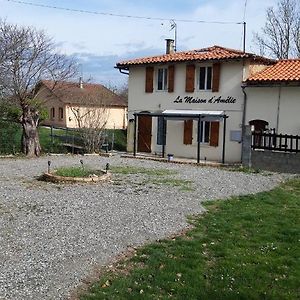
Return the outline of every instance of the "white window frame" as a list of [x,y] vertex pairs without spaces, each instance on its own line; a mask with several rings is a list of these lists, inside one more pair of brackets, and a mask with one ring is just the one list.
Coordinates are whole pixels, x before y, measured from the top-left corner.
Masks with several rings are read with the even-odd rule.
[[[197,69],[197,90],[200,91],[212,91],[213,77],[213,69],[212,65],[199,65]],[[200,89],[200,68],[205,68],[205,76],[204,89]],[[208,68],[211,68],[211,85],[210,89],[207,88],[208,84]]]
[[[211,125],[211,121],[201,121],[200,136],[201,137],[200,144],[209,145],[210,141]],[[193,131],[195,135],[193,138],[194,143],[196,144],[198,140],[197,132],[198,122],[194,122]],[[204,126],[201,124],[206,124],[207,122],[208,124],[208,138],[206,142],[205,140],[205,125]]]
[[[169,91],[168,90],[168,78],[169,76],[168,71],[168,67],[162,66],[156,68],[156,81],[155,79],[156,85],[156,91],[163,92]],[[163,70],[163,76],[162,89],[159,89],[158,84],[159,75],[159,70]],[[166,75],[165,77],[165,73],[166,71]]]

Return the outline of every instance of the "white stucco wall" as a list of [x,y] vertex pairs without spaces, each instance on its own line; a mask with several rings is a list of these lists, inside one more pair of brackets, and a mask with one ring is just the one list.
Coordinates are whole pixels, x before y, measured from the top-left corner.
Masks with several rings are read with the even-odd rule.
[[284,86],[282,87],[275,86],[271,87],[249,87],[245,89],[248,96],[246,115],[246,123],[254,119],[259,119],[267,121],[269,124],[269,128],[276,128],[277,133],[297,135],[300,135],[300,87],[292,86]]
[[[241,86],[243,75],[243,64],[241,60],[237,62],[225,62],[221,64],[220,84],[218,93],[213,93],[210,91],[201,91],[197,90],[198,75],[197,70],[200,64],[196,65],[195,88],[195,93],[185,93],[186,63],[175,64],[175,74],[174,93],[169,93],[166,91],[156,91],[155,80],[154,81],[154,93],[145,93],[145,67],[130,67],[128,114],[129,119],[133,118],[133,112],[149,111],[154,112],[163,111],[167,109],[176,109],[224,111],[228,116],[227,123],[226,150],[226,162],[238,162],[241,158],[241,143],[230,141],[230,130],[241,131],[243,104],[243,96]],[[172,153],[179,157],[184,157],[197,158],[197,153],[196,122],[194,122],[194,141],[192,145],[183,145],[183,121],[168,121],[167,134],[166,153]],[[221,161],[222,155],[223,131],[223,121],[220,122],[219,143],[219,147],[212,147],[208,145],[201,145],[201,159],[208,158],[206,160]],[[157,120],[153,117],[152,144],[152,153],[161,148],[156,145],[156,126]],[[185,103],[184,96],[205,99],[207,103],[195,103],[191,104]],[[219,96],[223,99],[230,97],[235,98],[235,103],[218,103],[214,100]],[[131,135],[128,139],[128,149],[132,149],[133,140]],[[183,103],[176,103],[174,102],[179,95],[183,99]],[[210,103],[207,101],[213,97]]]

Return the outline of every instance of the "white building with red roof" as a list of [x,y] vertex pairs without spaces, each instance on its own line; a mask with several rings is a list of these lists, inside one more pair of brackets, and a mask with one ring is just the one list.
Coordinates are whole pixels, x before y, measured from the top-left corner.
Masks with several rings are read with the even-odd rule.
[[[246,94],[246,106],[245,108],[246,120],[251,122],[259,130],[263,130],[262,126],[267,126],[265,127],[279,133],[293,135],[300,135],[300,59],[290,59],[288,60],[280,60],[275,64],[266,68],[260,72],[252,75],[246,80],[243,87]],[[264,121],[264,125],[259,125],[260,122],[262,124],[261,120]]]
[[[287,62],[283,63],[250,53],[218,46],[183,52],[174,52],[172,48],[172,42],[168,41],[166,54],[152,57],[148,57],[119,62],[115,65],[121,72],[129,74],[128,124],[128,151],[150,153],[160,155],[164,157],[168,154],[172,154],[176,157],[192,158],[198,161],[214,161],[226,163],[240,162],[242,154],[242,137],[244,125],[249,125],[254,120],[263,120],[267,117],[273,127],[273,119],[278,117],[278,94],[278,85],[286,84],[280,78],[280,84],[275,79],[275,75],[283,75],[290,86],[292,80],[294,85],[299,84],[300,69],[284,75],[283,68]],[[252,87],[254,82],[259,86],[266,77],[272,80],[268,84],[270,91],[260,87]],[[272,104],[262,98],[264,93],[271,93],[266,98],[277,102]],[[300,112],[299,100],[297,106],[290,109]],[[294,94],[300,96],[298,87]],[[290,125],[282,128],[288,131]],[[272,99],[276,93],[277,100]],[[273,111],[269,114],[270,105]],[[280,93],[285,93],[283,88]]]

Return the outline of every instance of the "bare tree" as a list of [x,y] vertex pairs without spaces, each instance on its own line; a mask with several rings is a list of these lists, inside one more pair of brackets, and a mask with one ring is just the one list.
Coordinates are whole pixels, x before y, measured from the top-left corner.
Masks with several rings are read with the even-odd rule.
[[41,150],[37,128],[39,123],[39,109],[34,98],[34,87],[43,79],[50,79],[56,82],[74,77],[76,71],[75,62],[62,55],[56,53],[56,47],[54,41],[43,32],[30,27],[21,27],[7,23],[3,21],[0,24],[0,91],[3,97],[17,105],[21,110],[21,115],[19,121],[21,123],[23,131],[22,138],[22,152],[29,156],[36,156],[40,155]]
[[79,133],[84,143],[85,150],[89,153],[94,153],[98,152],[102,145],[104,140],[104,131],[109,115],[109,111],[104,103],[101,102],[101,98],[96,99],[87,97],[83,100],[90,105],[86,106],[71,106],[70,108],[75,118]]
[[272,57],[280,59],[286,59],[292,57],[300,57],[300,6],[297,0],[279,0],[276,9],[272,7],[268,8],[266,12],[266,21],[261,34],[257,33],[254,36],[254,41],[258,46],[262,55],[269,55]]
[[128,82],[124,84],[119,88],[117,89],[116,93],[120,96],[124,98],[128,103]]

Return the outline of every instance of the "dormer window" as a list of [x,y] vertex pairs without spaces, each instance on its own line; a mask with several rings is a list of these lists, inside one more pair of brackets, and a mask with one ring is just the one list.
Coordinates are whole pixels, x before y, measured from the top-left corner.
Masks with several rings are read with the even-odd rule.
[[204,66],[199,68],[199,86],[198,84],[199,90],[208,90],[206,91],[212,90],[212,67],[210,66]]
[[168,68],[166,67],[162,68],[158,68],[157,71],[157,85],[156,87],[158,91],[164,91],[168,90]]

